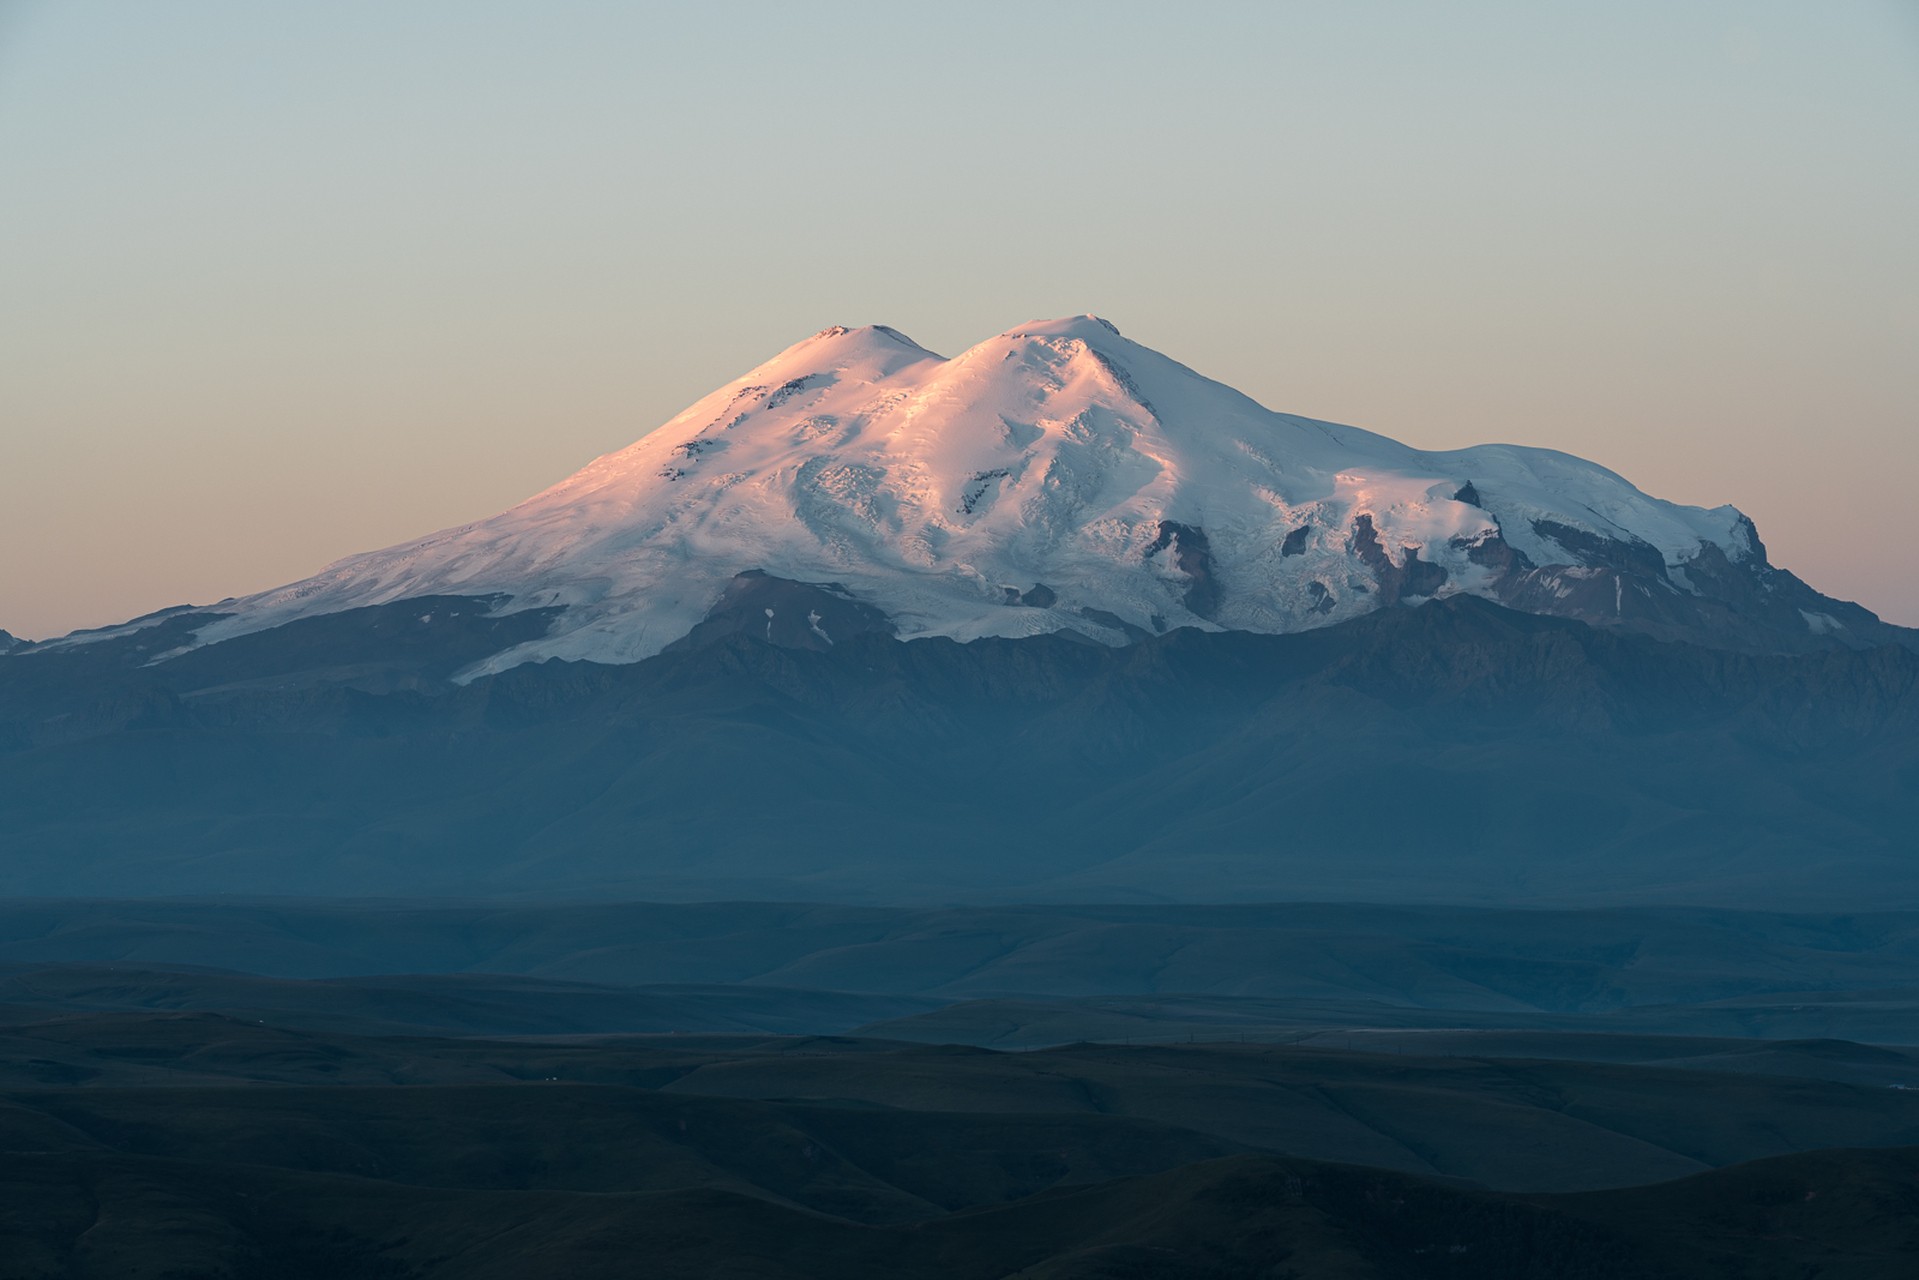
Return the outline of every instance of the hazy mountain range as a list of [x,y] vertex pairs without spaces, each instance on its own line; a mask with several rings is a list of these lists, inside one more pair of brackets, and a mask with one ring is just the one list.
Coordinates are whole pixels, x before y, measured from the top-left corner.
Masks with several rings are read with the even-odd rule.
[[1502,445],[1423,453],[1366,431],[1273,413],[1088,316],[1022,326],[945,360],[887,328],[826,329],[707,397],[658,430],[496,518],[340,562],[303,583],[0,653],[0,835],[17,892],[580,892],[885,900],[1204,900],[1315,897],[1496,902],[1657,901],[1824,905],[1919,901],[1910,833],[1919,827],[1919,637],[1774,569],[1746,516],[1661,502],[1603,468],[1556,452]]

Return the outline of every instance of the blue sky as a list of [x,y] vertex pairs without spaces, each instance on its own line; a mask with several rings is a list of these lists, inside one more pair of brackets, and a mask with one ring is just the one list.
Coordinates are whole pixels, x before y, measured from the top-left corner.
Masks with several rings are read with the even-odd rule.
[[947,353],[1033,317],[1088,311],[1278,409],[1347,421],[1436,448],[1498,439],[1556,447],[1604,462],[1656,495],[1751,513],[1778,564],[1897,620],[1919,625],[1919,578],[1905,525],[1919,473],[1919,4],[1899,3],[765,5],[0,2],[0,627],[34,637],[294,580],[334,558],[497,511],[663,421],[699,395],[825,324],[883,322]]

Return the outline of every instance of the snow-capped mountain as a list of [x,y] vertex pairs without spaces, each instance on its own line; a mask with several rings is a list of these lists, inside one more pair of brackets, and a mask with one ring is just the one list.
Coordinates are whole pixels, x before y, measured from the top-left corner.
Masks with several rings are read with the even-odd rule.
[[550,627],[474,665],[469,676],[549,657],[628,663],[657,653],[693,634],[747,629],[783,643],[820,646],[862,629],[963,639],[1070,631],[1111,644],[1182,627],[1276,633],[1327,625],[1391,605],[1469,592],[1522,609],[1739,648],[1788,650],[1881,642],[1896,632],[1859,607],[1829,600],[1769,565],[1751,522],[1731,505],[1707,510],[1653,499],[1606,468],[1555,451],[1506,445],[1424,452],[1361,429],[1277,413],[1086,316],[1025,324],[944,359],[886,326],[824,329],[701,400],[661,427],[499,516],[335,563],[310,579],[208,609],[200,646],[316,615],[422,597],[489,597],[493,613],[552,609]]
[[1362,430],[1277,414],[1086,317],[1025,325],[945,360],[888,329],[825,330],[701,401],[661,428],[497,517],[352,559],[280,590],[0,651],[0,861],[17,893],[519,894],[841,901],[1370,899],[1715,901],[1767,906],[1919,900],[1910,854],[1919,752],[1919,635],[1776,571],[1744,516],[1657,501],[1605,469],[1559,453],[1501,445],[1425,453]]

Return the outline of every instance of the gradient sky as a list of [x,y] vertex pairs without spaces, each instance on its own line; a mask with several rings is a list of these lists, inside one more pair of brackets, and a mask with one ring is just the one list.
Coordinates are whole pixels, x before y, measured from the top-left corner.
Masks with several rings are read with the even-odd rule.
[[1919,618],[1919,5],[1912,2],[1507,4],[819,4],[666,6],[614,3],[0,2],[0,626],[34,638],[296,580],[336,558],[493,513],[656,426],[698,396],[826,324],[888,323],[948,355],[1025,319],[1087,311],[1275,408],[1358,424],[1431,448],[1498,440],[1557,447],[1607,464],[1659,496],[1751,513],[1776,563],[1900,622]]

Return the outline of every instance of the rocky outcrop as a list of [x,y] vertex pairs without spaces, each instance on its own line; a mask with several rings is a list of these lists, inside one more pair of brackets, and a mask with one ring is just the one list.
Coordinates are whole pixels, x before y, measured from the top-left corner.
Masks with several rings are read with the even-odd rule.
[[1354,518],[1351,544],[1355,555],[1374,575],[1382,605],[1397,604],[1406,599],[1432,597],[1445,583],[1449,575],[1443,566],[1421,559],[1418,547],[1405,548],[1403,558],[1396,563],[1381,543],[1370,515],[1361,515]]
[[1210,620],[1216,616],[1220,605],[1221,591],[1207,534],[1198,527],[1170,521],[1160,521],[1158,535],[1148,550],[1148,558],[1170,549],[1177,567],[1189,580],[1182,597],[1182,604],[1196,616]]
[[1885,623],[1864,607],[1822,595],[1789,572],[1773,567],[1750,520],[1742,524],[1749,553],[1736,560],[1717,544],[1707,543],[1683,563],[1669,565],[1656,549],[1636,540],[1607,538],[1544,520],[1534,520],[1535,532],[1568,552],[1568,562],[1535,565],[1496,537],[1468,547],[1469,558],[1498,572],[1490,594],[1503,604],[1524,611],[1722,649],[1755,653],[1794,653],[1836,648],[1869,648],[1887,644],[1919,649],[1919,632]]
[[688,634],[667,647],[668,652],[701,648],[732,635],[744,635],[783,648],[823,650],[854,635],[878,634],[892,638],[898,630],[882,611],[849,598],[840,585],[797,582],[753,570],[737,574],[702,620]]

